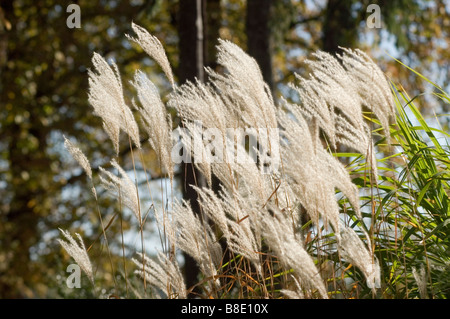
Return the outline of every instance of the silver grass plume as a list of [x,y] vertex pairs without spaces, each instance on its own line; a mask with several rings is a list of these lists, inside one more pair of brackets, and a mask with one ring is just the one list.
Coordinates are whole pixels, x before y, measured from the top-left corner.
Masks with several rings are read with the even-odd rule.
[[260,238],[257,233],[252,230],[252,226],[253,220],[246,215],[237,221],[229,220],[228,221],[230,231],[229,234],[229,239],[228,243],[231,250],[247,258],[252,262],[259,274],[262,274],[262,266],[260,258],[261,245]]
[[230,105],[220,95],[211,84],[205,84],[199,81],[192,82],[189,81],[177,88],[170,95],[168,105],[177,110],[177,113],[186,121],[201,121],[206,128],[218,128],[225,137],[226,132],[226,128],[235,127],[237,122],[236,118],[232,116],[229,110]]
[[299,237],[294,231],[291,221],[282,212],[276,211],[274,217],[267,213],[261,220],[263,227],[263,235],[266,240],[269,247],[273,250],[283,266],[287,269],[293,269],[296,277],[300,286],[306,290],[312,291],[316,289],[322,298],[328,299],[327,290],[312,257],[308,253],[305,249]]
[[[207,68],[211,84],[204,84],[197,81],[195,83],[189,82],[176,89],[171,95],[168,105],[176,109],[184,120],[184,124],[192,136],[200,134],[197,128],[191,122],[200,121],[205,128],[215,128],[219,129],[224,150],[231,144],[234,150],[234,142],[227,137],[226,129],[255,128],[257,135],[262,133],[261,129],[277,127],[275,107],[269,88],[263,80],[261,72],[255,60],[249,56],[237,46],[227,41],[220,40],[218,48],[218,62],[226,68],[228,73],[221,75]],[[249,177],[247,162],[244,168],[232,158],[228,158],[228,154],[224,152],[223,157],[226,165],[214,163],[210,164],[197,159],[197,165],[210,183],[211,169],[226,185],[233,186],[236,170]],[[197,147],[191,143],[190,139],[185,139],[187,149],[194,151]],[[197,145],[198,155],[205,156],[203,145]],[[252,178],[244,178],[240,180],[251,182],[260,180]],[[274,153],[271,148],[278,145],[269,145],[269,153]],[[253,172],[252,177],[260,176],[260,172]],[[262,198],[265,196],[260,192]]]
[[[235,178],[234,184],[239,186],[238,191],[244,195],[245,192],[248,195],[253,197],[258,198],[261,203],[265,202],[269,197],[271,192],[271,188],[266,177],[248,153],[243,152],[241,158],[237,161],[232,161],[228,164],[232,171]],[[238,145],[237,148],[241,148],[243,146]]]
[[140,206],[137,187],[130,178],[120,165],[119,165],[115,159],[111,161],[112,166],[117,169],[121,177],[115,175],[101,167],[99,167],[100,172],[106,177],[100,175],[100,179],[103,186],[110,192],[115,195],[119,196],[123,204],[131,210],[139,222],[141,224],[141,219]]
[[186,201],[180,202],[176,201],[173,206],[172,223],[166,223],[167,232],[171,243],[192,257],[197,263],[201,272],[214,284],[218,286],[219,282],[215,277],[223,256],[221,247],[213,231],[209,225],[201,221],[199,217],[195,215],[190,206]]
[[[339,252],[344,259],[346,259],[361,270],[366,278],[367,286],[373,290],[380,287],[380,267],[376,259],[373,255],[371,249],[366,247],[357,234],[351,227],[342,227],[341,239],[338,243]],[[366,233],[366,239],[369,240],[369,248],[370,246],[370,240]]]
[[92,172],[90,164],[87,158],[81,150],[71,142],[64,136],[64,145],[66,149],[70,152],[72,156],[79,164],[83,169],[89,178],[90,179],[92,180]]
[[193,186],[197,193],[199,197],[199,203],[202,209],[202,212],[212,220],[219,228],[226,238],[229,238],[230,234],[228,223],[229,217],[226,213],[223,207],[223,203],[221,199],[212,189],[206,188],[200,188]]
[[129,35],[126,35],[128,39],[135,42],[139,44],[144,51],[153,59],[158,63],[169,80],[172,86],[175,87],[175,84],[173,75],[172,70],[165,51],[162,45],[158,39],[154,36],[153,36],[146,30],[140,26],[132,22],[132,29],[137,34],[137,39]]
[[[364,53],[359,50],[344,49],[344,54],[335,57],[328,53],[319,51],[313,54],[317,60],[307,60],[307,64],[311,65],[312,71],[309,80],[296,75],[300,82],[299,86],[290,85],[299,93],[301,102],[298,108],[307,119],[312,119],[327,135],[333,147],[336,147],[336,142],[349,146],[364,155],[368,155],[368,159],[376,180],[378,175],[373,142],[369,125],[363,121],[363,107],[369,108],[380,121],[389,138],[389,125],[395,114],[394,105],[389,86],[384,75],[377,65]],[[315,129],[314,135],[318,135],[319,131]]]
[[174,175],[173,166],[173,162],[171,159],[172,139],[171,134],[171,128],[172,124],[170,115],[167,115],[165,106],[161,99],[157,88],[142,71],[137,71],[133,82],[132,83],[137,90],[137,95],[142,106],[135,106],[142,116],[145,129],[149,135],[149,140],[152,147],[158,155],[160,160],[160,164],[167,170],[170,179],[172,180]]
[[305,297],[301,286],[299,281],[296,277],[291,275],[291,277],[295,285],[295,290],[287,289],[282,289],[280,292],[288,298],[291,299],[304,299]]
[[63,235],[67,240],[67,242],[61,239],[57,239],[60,244],[66,251],[75,261],[85,273],[88,277],[91,282],[94,283],[94,278],[92,265],[91,263],[81,236],[76,232],[76,236],[79,242],[78,244],[75,239],[71,236],[69,232],[61,229],[59,229]]
[[94,109],[94,113],[103,119],[103,126],[113,143],[115,149],[118,154],[119,151],[119,134],[121,129],[128,134],[134,143],[136,147],[140,148],[139,130],[136,122],[130,109],[125,102],[123,94],[121,79],[117,65],[111,61],[112,68],[99,54],[94,53],[92,60],[96,72],[88,69],[89,81],[89,93],[88,98],[90,103]]
[[324,173],[324,177],[328,176],[329,177],[334,188],[339,189],[346,197],[349,201],[353,208],[357,216],[362,219],[361,213],[357,186],[352,182],[351,177],[348,172],[343,163],[342,163],[335,157],[328,152],[321,148],[318,152],[317,160],[320,164],[321,169]]
[[319,90],[319,94],[320,98],[324,99],[329,106],[329,110],[334,113],[335,118],[340,112],[351,121],[352,125],[360,131],[363,131],[364,122],[363,118],[360,98],[356,90],[353,80],[346,70],[342,67],[339,61],[329,53],[318,51],[313,54],[317,60],[307,60],[306,63],[310,65],[313,70],[309,81],[310,85],[314,85],[316,90]]
[[199,196],[199,202],[203,211],[209,218],[215,222],[222,232],[227,240],[230,250],[247,258],[253,263],[257,270],[261,273],[261,265],[259,252],[261,251],[261,230],[259,226],[259,222],[254,214],[249,207],[242,207],[245,199],[239,198],[238,194],[231,195],[222,188],[222,198],[215,194],[211,189],[194,187]]
[[[218,90],[209,84],[204,84],[198,81],[194,83],[189,81],[171,93],[168,105],[176,110],[183,120],[183,126],[187,131],[182,131],[182,140],[186,150],[193,156],[195,152],[194,164],[203,174],[206,178],[208,185],[211,185],[212,167],[217,165],[227,167],[229,162],[234,160],[225,152],[222,152],[224,163],[215,163],[211,166],[211,159],[207,158],[206,146],[202,143],[194,144],[192,138],[197,138],[202,141],[202,128],[217,128],[221,136],[216,136],[223,145],[220,150],[225,150],[226,147],[234,147],[233,141],[228,140],[226,129],[231,128],[237,128],[239,125],[239,120],[234,113],[229,111],[235,107],[225,100]],[[223,177],[229,179],[231,172],[228,168],[226,173]]]
[[[87,158],[83,152],[69,140],[64,136],[64,145],[66,149],[70,152],[72,156],[79,164],[83,169],[88,177],[91,181],[92,183],[92,170],[89,162]],[[97,198],[97,194],[94,186],[91,189],[95,198]]]
[[195,167],[202,173],[210,187],[212,185],[211,160],[208,153],[202,138],[202,128],[200,123],[196,121],[192,122],[183,120],[183,127],[187,130],[180,130],[181,142],[184,147],[185,151],[189,154],[191,159],[195,155],[193,162]]
[[139,270],[134,271],[142,277],[144,277],[143,269],[145,269],[145,279],[147,283],[164,292],[169,299],[187,299],[186,286],[181,271],[175,258],[169,258],[163,253],[159,252],[157,255],[157,261],[151,259],[138,252],[139,258],[144,260],[144,264],[139,260],[132,258],[132,260],[137,266]]
[[[284,142],[281,147],[282,158],[285,163],[284,168],[285,177],[302,205],[303,205],[314,223],[318,225],[320,216],[322,216],[326,225],[329,221],[333,226],[338,237],[339,235],[339,207],[336,201],[335,194],[335,188],[339,188],[345,194],[349,197],[350,201],[359,216],[359,204],[357,198],[357,189],[351,182],[350,177],[340,162],[321,148],[316,148],[312,134],[306,121],[302,116],[294,119],[284,112],[279,111],[279,121],[282,128],[282,133]],[[295,106],[286,103],[286,107],[288,111]]]
[[[330,140],[332,146],[336,147],[335,115],[331,108],[323,98],[321,98],[317,85],[308,80],[299,77],[299,87],[289,82],[288,86],[295,90],[299,95],[301,103],[298,108],[292,108],[290,111],[294,113],[293,115],[297,118],[301,116],[308,120],[318,122],[315,124],[322,129]],[[317,130],[312,132],[316,140],[318,140],[319,131]],[[287,102],[283,97],[281,101]],[[318,146],[318,142],[314,144]]]
[[[377,176],[377,169],[375,156],[373,151],[369,151],[374,149],[369,126],[363,120],[362,105],[357,93],[351,80],[346,72],[337,62],[334,57],[323,54],[328,58],[326,61],[332,60],[326,64],[337,65],[332,71],[328,71],[331,75],[322,70],[314,63],[310,62],[315,68],[314,72],[310,79],[305,79],[296,75],[300,82],[300,86],[289,85],[298,92],[301,102],[295,109],[314,125],[310,127],[313,137],[315,149],[322,147],[319,138],[320,128],[326,134],[333,148],[339,143],[348,146],[364,155],[369,155],[368,160],[375,176]],[[325,68],[321,63],[319,66]]]
[[390,87],[385,75],[380,69],[366,53],[358,49],[352,50],[343,47],[344,54],[340,56],[342,62],[350,76],[354,79],[354,83],[357,91],[361,98],[364,105],[371,110],[380,121],[388,138],[390,137],[389,123],[395,119],[395,106]]
[[256,61],[236,45],[228,41],[219,39],[218,52],[218,63],[225,67],[228,72],[225,76],[221,76],[210,70],[207,70],[215,86],[221,91],[221,95],[228,98],[235,106],[240,113],[242,118],[250,127],[259,128],[276,128],[277,126],[274,102],[270,89],[263,79],[261,71]]

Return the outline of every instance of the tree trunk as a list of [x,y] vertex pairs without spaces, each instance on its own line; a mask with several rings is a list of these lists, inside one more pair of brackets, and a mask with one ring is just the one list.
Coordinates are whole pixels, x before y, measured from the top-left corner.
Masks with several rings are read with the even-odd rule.
[[272,66],[271,44],[270,19],[272,0],[247,0],[246,19],[246,28],[247,38],[248,54],[256,60],[261,70],[264,80],[269,86],[273,93],[274,88]]
[[181,85],[187,81],[192,81],[196,78],[203,82],[204,78],[204,72],[203,68],[204,62],[204,45],[203,22],[203,16],[204,0],[180,0],[179,9],[178,25],[179,43],[179,56],[180,60],[178,72],[178,78]]
[[204,48],[205,66],[209,67],[214,70],[217,70],[217,50],[218,38],[220,37],[221,17],[221,7],[220,0],[206,0],[205,17],[204,22],[205,44]]
[[334,54],[339,50],[338,46],[345,47],[354,47],[358,37],[357,29],[358,19],[353,17],[351,7],[355,0],[328,0],[325,15],[324,25],[323,26],[322,47],[324,51]]

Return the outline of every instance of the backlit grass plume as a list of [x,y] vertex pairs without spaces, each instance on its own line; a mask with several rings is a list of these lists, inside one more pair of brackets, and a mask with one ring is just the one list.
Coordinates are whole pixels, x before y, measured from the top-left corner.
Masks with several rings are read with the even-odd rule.
[[134,117],[124,98],[120,74],[117,66],[113,61],[110,66],[105,59],[95,52],[92,61],[96,72],[88,69],[89,79],[89,101],[93,108],[96,115],[102,118],[104,127],[112,141],[117,154],[119,151],[119,134],[121,130],[127,133],[137,147],[140,148],[139,130]]
[[129,35],[126,35],[127,38],[139,44],[144,51],[159,64],[172,85],[173,86],[175,84],[172,70],[163,46],[157,38],[148,33],[148,31],[136,24],[132,22],[132,29],[137,34],[137,39]]
[[159,157],[160,164],[166,169],[171,180],[173,179],[173,163],[170,157],[171,155],[172,144],[171,129],[172,124],[170,115],[167,114],[165,105],[161,100],[157,87],[151,82],[143,72],[137,71],[135,75],[135,79],[132,83],[137,90],[137,93],[141,106],[134,105],[141,115],[143,120],[143,125],[149,136],[149,141],[152,147],[157,153]]
[[67,241],[61,240],[63,239],[58,239],[58,241],[65,250],[75,261],[85,273],[88,277],[91,282],[94,283],[94,279],[93,268],[81,236],[76,232],[76,236],[79,242],[78,242],[71,236],[69,232],[64,230],[60,229],[61,232]]
[[[133,258],[132,260],[136,265],[138,269],[136,272],[144,279],[143,268],[146,274],[145,279],[154,287],[165,293],[166,297],[174,299],[184,299],[187,297],[186,288],[182,274],[176,260],[170,260],[167,256],[162,253],[158,254],[157,262],[139,253],[138,254],[140,258],[145,261],[144,265],[140,260]],[[155,294],[159,294],[157,290]]]
[[141,217],[140,205],[137,186],[133,182],[129,176],[117,162],[114,158],[111,162],[111,165],[120,173],[120,177],[117,176],[101,167],[99,169],[102,175],[100,175],[100,180],[104,188],[110,192],[113,196],[120,197],[123,204],[131,210],[135,216],[138,221],[141,222],[142,215]]

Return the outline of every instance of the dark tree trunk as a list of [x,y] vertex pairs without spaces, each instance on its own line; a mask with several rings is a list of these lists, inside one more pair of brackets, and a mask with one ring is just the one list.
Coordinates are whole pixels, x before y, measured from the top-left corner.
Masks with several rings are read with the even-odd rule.
[[214,70],[217,70],[217,50],[218,38],[220,37],[221,17],[221,7],[220,0],[206,0],[205,18],[204,21],[205,44],[204,48],[205,48],[204,54],[205,60],[205,66],[209,67]]
[[272,0],[247,0],[246,21],[246,26],[247,40],[248,54],[256,60],[260,68],[265,81],[273,92],[274,88],[272,66],[271,43],[270,20]]
[[322,44],[322,49],[327,52],[335,54],[339,50],[338,46],[345,47],[354,47],[358,36],[357,29],[359,20],[352,16],[352,11],[351,7],[355,0],[328,0],[325,14],[325,18],[323,27]]
[[187,81],[192,81],[196,78],[203,82],[204,78],[204,45],[203,22],[204,0],[180,0],[179,9],[178,25],[179,43],[179,48],[180,60],[178,72],[179,83],[181,84]]

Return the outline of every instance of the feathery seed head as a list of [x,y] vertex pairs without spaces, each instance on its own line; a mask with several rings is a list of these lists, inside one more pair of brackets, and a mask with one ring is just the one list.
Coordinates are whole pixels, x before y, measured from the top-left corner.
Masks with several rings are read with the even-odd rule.
[[115,195],[120,197],[124,205],[130,209],[134,214],[138,221],[141,222],[140,204],[136,185],[132,181],[128,175],[120,166],[114,158],[111,162],[112,166],[117,169],[121,177],[115,175],[101,167],[99,167],[100,172],[106,177],[100,175],[100,179],[103,186],[110,192]]
[[69,232],[61,229],[59,229],[63,235],[68,241],[57,239],[60,244],[66,251],[76,262],[85,273],[93,284],[94,282],[94,278],[92,265],[91,263],[81,236],[76,232],[76,236],[79,242],[78,244],[72,236],[71,236]]
[[[375,257],[373,257],[370,248],[366,247],[357,234],[351,227],[342,227],[341,239],[338,243],[339,250],[344,259],[348,259],[348,261],[357,267],[364,273],[368,287],[373,290],[380,287],[380,267]],[[369,239],[369,236],[365,237]],[[370,241],[368,246],[370,247]]]
[[132,261],[136,264],[137,268],[136,273],[143,277],[145,272],[145,281],[164,292],[169,299],[187,299],[186,286],[181,271],[175,258],[171,259],[164,254],[159,252],[157,256],[157,262],[138,252],[138,254],[142,261],[132,258]]
[[[168,229],[168,234],[171,236],[170,241],[180,249],[191,256],[198,264],[201,272],[207,277],[214,278],[217,274],[217,269],[219,268],[223,254],[222,249],[213,231],[209,225],[201,221],[194,213],[190,205],[185,200],[181,203],[177,201],[173,207],[173,221],[172,225],[167,225]],[[213,280],[214,286],[219,284],[219,280]]]
[[161,99],[157,88],[142,71],[137,71],[134,80],[133,85],[137,90],[137,94],[142,106],[140,107],[134,104],[135,108],[139,111],[142,116],[144,127],[149,135],[149,140],[151,145],[155,151],[159,155],[160,163],[167,171],[171,180],[173,179],[173,163],[170,157],[170,153],[172,148],[171,125],[165,106]]
[[118,145],[120,129],[130,136],[137,148],[140,148],[139,130],[136,122],[130,109],[125,103],[120,76],[117,66],[114,62],[111,62],[112,68],[99,54],[94,53],[92,60],[94,66],[97,72],[88,69],[89,81],[89,94],[88,98],[90,103],[94,109],[95,114],[102,118],[104,123],[103,126],[110,137],[112,141],[117,153],[119,152]]
[[71,142],[64,136],[64,144],[65,148],[69,151],[75,160],[76,160],[86,173],[88,177],[92,180],[92,172],[90,164],[87,158],[82,151]]
[[133,36],[125,35],[132,41],[138,43],[145,52],[159,64],[172,85],[173,88],[175,85],[171,67],[169,62],[165,51],[162,45],[158,39],[154,36],[153,36],[146,30],[140,26],[132,22],[132,29],[137,34],[137,38],[131,37]]
[[281,263],[288,269],[293,269],[297,278],[298,278],[301,286],[309,290],[317,289],[322,298],[327,299],[327,290],[311,256],[307,252],[299,239],[294,232],[292,225],[287,216],[278,211],[272,216],[266,212],[262,220],[263,228],[263,235],[271,249],[275,252]]

